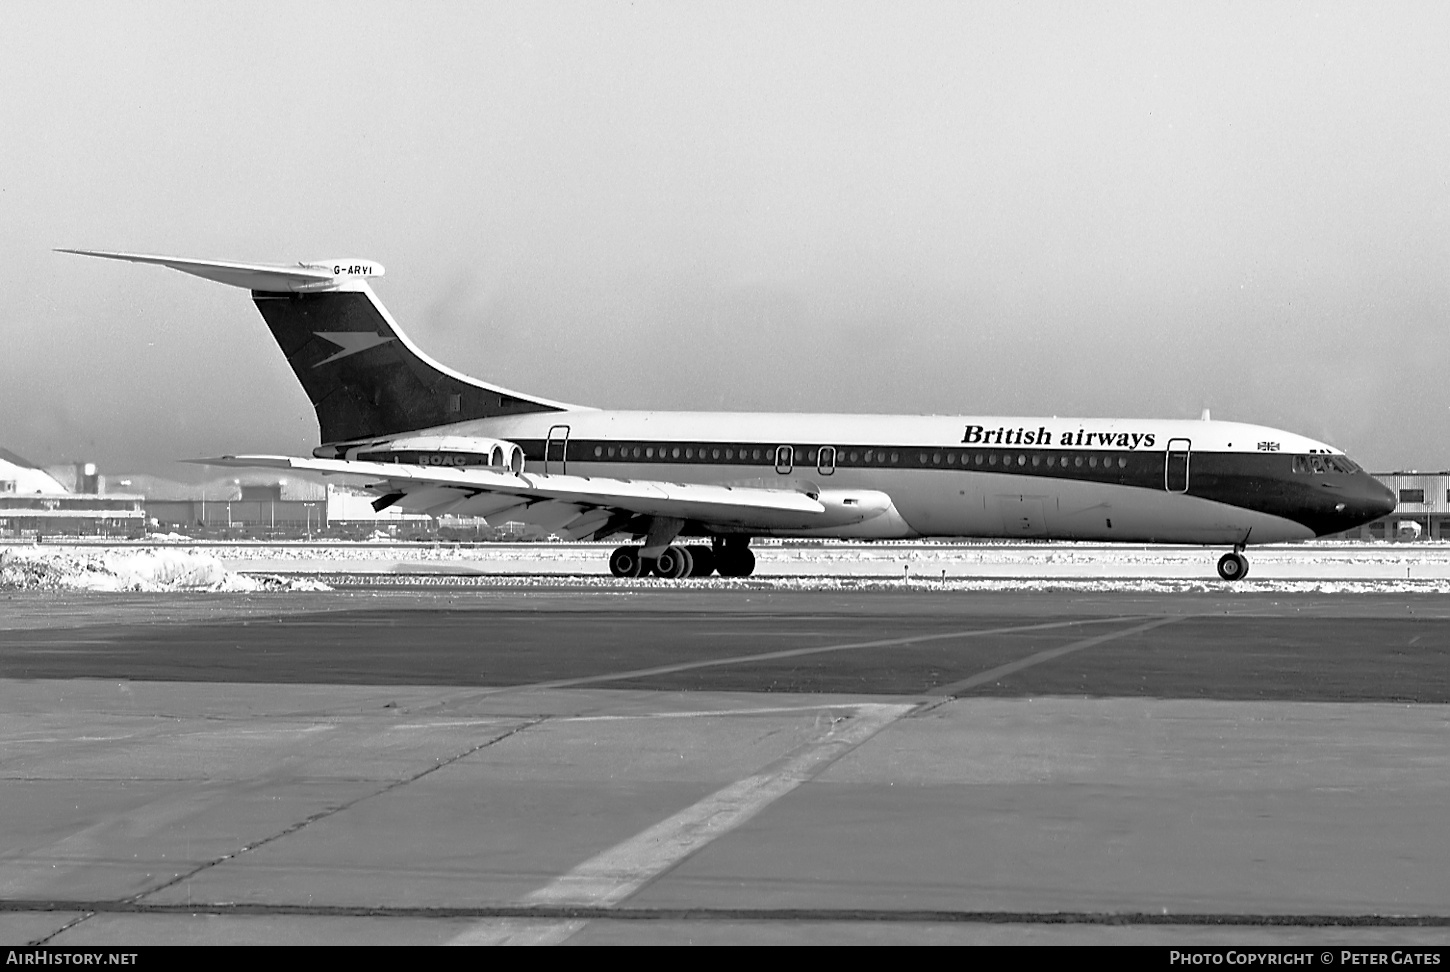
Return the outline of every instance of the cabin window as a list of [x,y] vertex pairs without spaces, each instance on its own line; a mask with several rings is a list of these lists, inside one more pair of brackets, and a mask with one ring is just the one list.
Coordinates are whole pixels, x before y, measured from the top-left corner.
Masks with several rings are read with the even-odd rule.
[[890,455],[890,460],[891,464],[897,464],[899,460],[899,453],[893,451]]
[[988,456],[988,465],[995,466],[997,462],[997,456],[995,453]]
[[1078,468],[1082,467],[1084,463],[1084,458],[1081,454],[1074,457],[1074,466]]
[[1037,468],[1040,465],[1042,458],[1040,454],[1033,454],[1032,459],[1032,465]]
[[955,465],[957,458],[957,453],[948,453],[946,457],[946,461],[948,465]]
[[848,461],[852,464],[858,463],[858,452],[853,450],[849,452]]
[[761,458],[761,450],[757,448],[751,451],[751,457],[752,461],[759,461]]

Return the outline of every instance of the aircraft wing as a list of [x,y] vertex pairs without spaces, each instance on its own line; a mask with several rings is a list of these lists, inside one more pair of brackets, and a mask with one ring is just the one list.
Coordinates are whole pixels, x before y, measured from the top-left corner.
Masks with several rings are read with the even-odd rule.
[[814,497],[794,490],[527,473],[476,467],[453,468],[352,460],[259,455],[245,455],[196,460],[200,464],[234,467],[290,469],[369,479],[368,488],[382,497],[374,506],[380,510],[396,503],[404,509],[433,515],[481,516],[534,523],[573,540],[592,536],[608,527],[611,532],[635,516],[681,518],[722,526],[787,529],[820,525],[828,509]]

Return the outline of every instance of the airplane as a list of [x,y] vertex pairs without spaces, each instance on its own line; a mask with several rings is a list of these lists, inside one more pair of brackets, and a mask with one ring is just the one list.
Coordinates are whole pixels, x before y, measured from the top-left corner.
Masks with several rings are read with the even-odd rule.
[[107,251],[60,250],[67,253],[156,265],[248,290],[316,411],[321,441],[311,456],[243,455],[201,460],[212,465],[287,469],[367,477],[376,508],[526,522],[571,540],[634,537],[608,556],[615,577],[749,576],[756,568],[750,540],[763,537],[893,540],[916,538],[995,538],[1229,546],[1216,568],[1226,582],[1248,575],[1247,546],[1309,539],[1355,528],[1394,511],[1394,494],[1336,448],[1291,432],[1236,422],[1097,418],[601,410],[523,394],[466,376],[431,359],[398,326],[368,283],[385,272],[374,260],[350,259],[279,265],[236,263]]

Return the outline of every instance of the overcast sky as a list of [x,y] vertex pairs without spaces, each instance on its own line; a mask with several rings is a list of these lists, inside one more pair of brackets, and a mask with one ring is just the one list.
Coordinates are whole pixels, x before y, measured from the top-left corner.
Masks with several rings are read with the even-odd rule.
[[377,293],[422,348],[464,372],[559,400],[618,407],[1197,417],[1200,411],[1322,437],[1375,469],[1450,467],[1450,6],[1439,2],[1059,3],[46,3],[6,3],[0,53],[0,445],[42,463],[84,458],[130,472],[175,458],[244,451],[305,453],[318,443],[314,413],[245,293],[166,270],[51,253],[59,245],[278,263],[359,255],[386,265]]

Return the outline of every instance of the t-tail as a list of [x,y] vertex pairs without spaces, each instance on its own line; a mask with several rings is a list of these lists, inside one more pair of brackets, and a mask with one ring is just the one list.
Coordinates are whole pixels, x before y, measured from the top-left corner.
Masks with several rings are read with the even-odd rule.
[[125,253],[67,249],[63,252],[158,265],[251,291],[252,298],[315,408],[323,444],[367,439],[504,415],[569,409],[573,406],[519,394],[466,376],[434,361],[413,344],[377,298],[367,279],[384,275],[382,265],[367,260],[323,261],[284,266],[231,263]]

